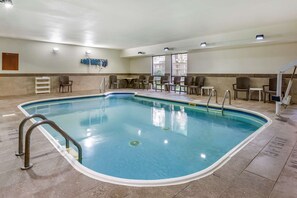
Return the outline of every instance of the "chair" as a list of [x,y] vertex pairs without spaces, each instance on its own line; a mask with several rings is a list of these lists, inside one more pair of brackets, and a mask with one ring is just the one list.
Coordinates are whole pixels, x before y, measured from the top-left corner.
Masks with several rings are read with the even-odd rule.
[[138,79],[134,79],[133,88],[140,88],[141,86],[144,87],[144,83],[146,80],[146,76],[144,75],[140,75]]
[[180,85],[180,91],[179,92],[180,94],[183,86],[184,90],[185,92],[185,89],[187,89],[186,93],[188,93],[188,87],[192,85],[193,83],[193,77],[191,76],[186,76],[184,79],[184,84],[182,85]]
[[59,91],[60,93],[62,89],[62,93],[64,93],[64,87],[67,87],[68,89],[68,93],[70,88],[70,92],[72,92],[72,87],[73,81],[71,80],[69,80],[69,76],[60,76],[59,79],[59,83],[60,83],[59,87]]
[[118,83],[117,76],[115,75],[110,75],[109,78],[109,86],[110,90],[112,87],[113,89],[118,87]]
[[237,97],[238,99],[238,92],[246,92],[246,100],[248,100],[249,94],[250,82],[250,78],[246,77],[237,77],[236,80],[236,84],[233,84],[234,95],[234,99],[235,101]]
[[176,86],[179,85],[180,87],[181,81],[181,77],[179,76],[175,76],[174,79],[173,83],[170,83],[168,84],[169,88],[169,92],[171,89],[171,87],[174,87],[174,91],[176,92]]
[[143,83],[143,88],[147,87],[147,91],[149,89],[150,85],[151,85],[153,89],[154,80],[154,76],[149,76],[148,80],[145,80]]
[[169,83],[169,76],[161,76],[161,78],[159,82],[158,80],[155,86],[155,91],[156,91],[159,89],[156,87],[161,86],[161,93],[162,91],[163,84],[165,87],[165,92],[168,88],[168,86],[167,86]]
[[195,89],[195,91],[198,96],[199,92],[200,89],[202,89],[200,88],[204,86],[205,79],[206,78],[202,76],[198,76],[195,78],[194,85],[189,86],[190,90],[190,94],[195,92],[194,91]]
[[[263,102],[266,103],[266,95],[268,94],[269,97],[268,98],[269,103],[271,101],[271,97],[272,95],[276,95],[277,85],[277,78],[270,78],[269,81],[269,85],[263,85]],[[282,94],[284,94],[285,86],[285,82],[283,78],[282,83]]]

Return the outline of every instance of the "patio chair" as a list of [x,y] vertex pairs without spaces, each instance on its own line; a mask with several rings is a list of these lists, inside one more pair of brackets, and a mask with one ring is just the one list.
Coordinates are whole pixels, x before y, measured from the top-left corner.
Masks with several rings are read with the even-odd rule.
[[145,80],[143,83],[143,88],[145,88],[146,86],[147,90],[148,90],[151,84],[151,88],[153,88],[154,80],[154,76],[149,76],[148,80]]
[[248,100],[249,94],[250,82],[250,78],[246,77],[238,77],[236,78],[236,82],[237,83],[233,84],[234,95],[234,99],[235,101],[237,97],[238,99],[238,92],[245,92],[246,94],[246,100]]
[[169,76],[161,76],[161,77],[160,81],[157,81],[155,87],[155,91],[159,90],[158,89],[158,86],[161,86],[161,93],[162,91],[162,87],[165,86],[165,91],[168,90],[169,78]]
[[187,90],[186,93],[188,93],[188,87],[192,85],[193,83],[193,77],[191,76],[186,76],[184,79],[184,84],[181,84],[180,86],[180,90],[179,92],[180,94],[183,87],[184,91]]
[[[263,102],[266,103],[266,97],[267,99],[266,95],[268,94],[268,99],[269,103],[271,101],[271,97],[274,95],[276,95],[277,85],[277,78],[270,78],[269,80],[269,84],[267,85],[263,85]],[[286,90],[285,86],[285,82],[283,78],[282,83],[282,95],[284,95],[284,90]]]
[[146,76],[144,75],[140,75],[138,79],[134,79],[133,86],[133,88],[137,88],[144,87],[144,83],[146,80]]
[[118,83],[117,76],[115,75],[110,75],[109,78],[109,86],[110,90],[112,87],[113,89],[118,88]]
[[190,94],[193,93],[195,92],[193,91],[195,91],[197,95],[198,95],[201,88],[202,87],[204,86],[205,78],[206,77],[201,76],[197,76],[195,79],[195,80],[193,85],[189,86],[190,90]]
[[59,79],[59,84],[60,82],[59,87],[59,91],[60,93],[62,89],[62,93],[64,93],[64,89],[66,86],[69,93],[69,91],[72,92],[72,87],[73,81],[71,80],[69,80],[69,76],[60,76]]
[[176,88],[177,84],[179,87],[181,83],[181,77],[179,76],[175,76],[173,82],[174,83],[170,83],[168,84],[169,88],[169,92],[171,89],[171,87],[174,87],[174,91],[176,92]]

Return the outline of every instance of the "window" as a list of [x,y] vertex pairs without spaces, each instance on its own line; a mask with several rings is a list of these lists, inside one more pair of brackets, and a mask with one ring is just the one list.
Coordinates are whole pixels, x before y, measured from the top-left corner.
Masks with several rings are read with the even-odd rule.
[[172,55],[172,76],[186,76],[187,74],[187,54],[176,54]]
[[161,76],[165,75],[165,56],[154,56],[153,59],[152,72],[153,76]]

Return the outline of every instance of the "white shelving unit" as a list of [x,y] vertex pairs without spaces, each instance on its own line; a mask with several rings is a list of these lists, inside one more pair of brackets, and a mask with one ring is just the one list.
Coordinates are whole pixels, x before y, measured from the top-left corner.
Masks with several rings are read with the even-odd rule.
[[36,77],[35,80],[35,93],[37,94],[46,93],[50,93],[50,77]]

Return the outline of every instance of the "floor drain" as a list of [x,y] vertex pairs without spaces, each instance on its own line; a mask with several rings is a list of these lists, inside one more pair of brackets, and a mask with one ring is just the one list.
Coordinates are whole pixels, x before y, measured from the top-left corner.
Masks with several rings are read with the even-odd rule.
[[137,146],[141,143],[140,142],[136,140],[134,141],[130,141],[129,145],[130,144],[132,146]]

